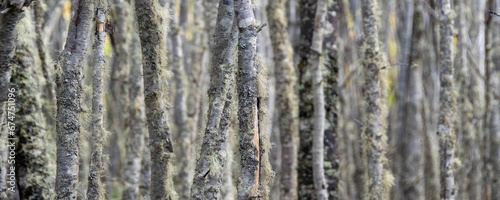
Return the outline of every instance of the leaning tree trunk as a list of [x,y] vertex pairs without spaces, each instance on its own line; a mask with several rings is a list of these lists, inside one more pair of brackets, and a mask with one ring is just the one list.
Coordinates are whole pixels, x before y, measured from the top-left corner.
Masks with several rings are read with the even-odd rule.
[[274,34],[270,34],[272,43],[274,59],[276,83],[276,96],[277,116],[280,135],[281,150],[280,189],[280,199],[286,200],[287,199],[293,200],[298,198],[297,165],[297,147],[299,130],[298,113],[298,107],[297,96],[295,91],[296,83],[296,78],[295,69],[293,63],[293,51],[288,38],[285,4],[286,0],[275,0],[269,2],[267,9],[267,14],[270,25],[270,30]]
[[231,116],[234,81],[233,72],[235,65],[234,61],[238,34],[234,19],[235,19],[233,0],[220,0],[214,37],[214,43],[211,56],[211,64],[212,66],[210,88],[208,92],[209,100],[209,107],[206,127],[200,154],[196,164],[195,175],[191,189],[191,199],[222,199],[221,192],[223,184],[223,174],[221,170],[224,169],[228,148],[228,141],[227,141]]
[[364,56],[363,65],[365,73],[364,94],[363,94],[366,105],[366,114],[364,122],[364,139],[363,143],[364,153],[368,160],[368,181],[367,179],[368,188],[367,195],[369,199],[378,200],[387,199],[388,188],[392,183],[389,177],[389,172],[384,171],[384,165],[386,146],[386,130],[387,122],[384,101],[385,92],[382,80],[383,76],[384,64],[382,60],[382,56],[379,50],[377,20],[375,15],[377,2],[372,0],[362,0],[362,6],[364,37]]
[[139,26],[139,34],[141,43],[144,84],[145,88],[144,94],[145,98],[147,122],[150,138],[151,162],[151,199],[166,199],[171,198],[173,190],[171,183],[171,170],[169,166],[169,162],[172,156],[173,149],[172,142],[170,138],[170,132],[167,120],[166,106],[164,102],[167,97],[165,83],[166,85],[165,74],[167,69],[166,48],[166,44],[163,31],[163,22],[167,22],[165,18],[160,12],[160,7],[156,1],[152,0],[137,0],[135,3],[135,8],[137,19]]
[[406,118],[402,118],[403,122],[403,134],[401,134],[398,142],[399,146],[398,150],[401,162],[399,172],[400,181],[399,187],[401,191],[399,198],[406,199],[425,199],[424,186],[424,158],[423,139],[424,131],[422,110],[423,104],[422,59],[422,46],[423,26],[422,7],[421,2],[414,2],[414,8],[412,23],[412,31],[411,40],[409,46],[409,58],[408,63],[412,64],[405,72],[407,73],[405,83],[406,90],[402,97],[404,111]]
[[[33,51],[36,49],[34,37],[26,36],[28,37],[19,37],[15,56],[13,60],[12,83],[18,86],[19,90],[15,93],[18,107],[9,103],[7,108],[15,108],[16,112],[16,130],[12,136],[17,137],[17,140],[9,140],[9,142],[13,141],[17,141],[15,166],[20,199],[51,199],[54,192],[54,178],[50,175],[54,172],[49,159],[53,159],[46,144],[49,140],[45,128],[44,115],[42,111],[42,104],[39,91],[42,87],[43,79],[39,68],[35,65],[36,55]],[[31,14],[27,18],[22,19],[18,28],[19,32],[34,32],[34,27],[31,22]]]
[[92,154],[90,162],[90,168],[88,180],[87,198],[91,200],[99,200],[105,197],[104,184],[101,181],[104,169],[103,160],[103,136],[104,132],[103,121],[103,80],[105,60],[104,57],[104,50],[106,34],[105,29],[105,11],[106,1],[97,1],[97,6],[95,19],[96,21],[96,37],[94,40],[94,58],[93,81],[92,110]]
[[72,11],[73,15],[69,26],[68,35],[64,49],[59,59],[56,64],[57,74],[56,83],[57,81],[57,119],[56,127],[58,136],[57,143],[57,168],[56,185],[57,199],[77,199],[79,149],[78,140],[80,132],[81,93],[82,69],[83,62],[87,49],[88,40],[92,25],[92,19],[94,15],[94,1],[79,0],[76,6],[72,6]]
[[324,166],[324,141],[325,119],[325,104],[323,86],[323,81],[321,57],[324,35],[323,24],[327,22],[325,21],[327,10],[327,0],[319,0],[316,4],[316,10],[312,40],[310,48],[309,60],[312,76],[312,83],[314,98],[314,120],[313,135],[312,158],[313,173],[316,196],[317,200],[327,200],[328,196]]
[[261,153],[260,148],[260,141],[258,104],[258,89],[256,65],[255,61],[256,55],[256,47],[258,28],[254,17],[252,0],[239,0],[235,2],[237,7],[236,16],[238,23],[239,33],[238,48],[238,72],[237,76],[238,104],[239,134],[240,139],[239,146],[241,156],[240,165],[241,163],[240,180],[238,183],[238,200],[247,200],[259,196],[259,191],[260,157]]
[[454,69],[452,63],[453,56],[452,52],[453,26],[453,21],[451,17],[452,13],[450,2],[449,0],[442,0],[440,7],[440,28],[440,52],[439,56],[440,78],[441,87],[440,92],[440,112],[438,129],[440,152],[440,166],[441,188],[441,199],[450,200],[454,200],[456,194],[453,168],[454,168],[455,139],[453,122],[454,124],[454,109],[456,101],[456,96],[454,93],[454,82],[453,77]]

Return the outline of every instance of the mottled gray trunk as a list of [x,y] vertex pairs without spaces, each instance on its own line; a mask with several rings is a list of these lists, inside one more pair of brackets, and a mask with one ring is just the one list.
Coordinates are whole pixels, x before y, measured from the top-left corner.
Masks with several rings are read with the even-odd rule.
[[231,120],[231,116],[234,81],[234,77],[235,60],[234,62],[238,34],[235,23],[234,5],[232,0],[220,0],[219,5],[217,19],[214,37],[214,44],[211,55],[211,75],[210,88],[208,92],[209,98],[209,107],[205,132],[201,149],[196,165],[195,176],[191,190],[191,199],[222,199],[221,194],[223,183],[223,175],[222,170],[226,163],[226,158],[228,151],[228,133]]
[[70,22],[66,44],[56,64],[57,75],[56,79],[57,87],[57,123],[56,125],[58,137],[57,142],[57,170],[56,185],[57,199],[73,199],[77,198],[79,145],[78,139],[80,132],[80,125],[81,99],[82,65],[87,49],[88,40],[92,25],[92,19],[94,15],[94,2],[87,0],[78,0],[72,8],[72,18]]
[[270,1],[267,8],[267,14],[270,25],[270,30],[274,34],[270,34],[272,43],[274,59],[274,66],[276,81],[276,116],[278,123],[280,135],[281,151],[281,167],[279,175],[280,177],[280,199],[286,200],[288,199],[293,200],[298,198],[297,165],[297,150],[299,129],[298,114],[298,107],[297,96],[295,91],[296,83],[296,75],[293,63],[293,50],[289,41],[287,30],[287,23],[285,13],[285,4],[286,0],[277,0],[275,1]]
[[238,200],[245,200],[259,196],[260,170],[260,138],[258,97],[259,98],[257,77],[256,64],[256,47],[258,28],[254,17],[252,0],[239,0],[235,2],[237,7],[236,14],[237,24],[240,32],[238,42],[238,72],[237,76],[238,104],[239,134],[240,137],[239,146],[241,157],[240,163],[241,169],[238,184]]
[[313,36],[310,48],[309,60],[311,67],[313,92],[314,96],[314,118],[313,137],[312,160],[314,183],[316,194],[316,198],[319,200],[324,200],[328,199],[328,195],[324,167],[324,141],[325,119],[325,105],[323,85],[322,63],[323,59],[321,57],[324,35],[324,25],[326,24],[327,2],[326,0],[318,0],[316,7],[316,12],[314,22]]
[[163,25],[166,21],[165,17],[160,13],[160,7],[156,1],[152,0],[137,0],[135,3],[135,8],[139,29],[139,34],[141,43],[144,84],[145,89],[144,94],[145,98],[147,122],[150,137],[151,159],[151,199],[167,199],[171,198],[174,192],[171,183],[171,169],[169,165],[173,150],[172,143],[170,137],[170,131],[167,120],[166,106],[164,102],[167,95],[165,92],[165,83],[166,85],[165,74],[167,69],[166,48],[166,44],[163,31]]
[[366,114],[364,122],[363,147],[365,156],[368,160],[368,173],[367,182],[368,188],[367,195],[369,199],[380,200],[388,198],[387,189],[392,183],[388,176],[391,173],[384,170],[384,165],[386,146],[386,138],[387,121],[384,100],[385,95],[383,79],[383,71],[385,66],[382,60],[382,56],[379,50],[377,21],[375,13],[377,9],[377,2],[372,0],[362,0],[362,8],[364,35],[363,66],[364,68],[365,80],[363,88],[364,92],[363,96],[366,104],[365,110]]
[[403,134],[400,135],[398,153],[401,159],[400,167],[399,182],[400,194],[399,198],[406,199],[425,199],[424,186],[424,160],[423,137],[424,131],[422,110],[423,112],[423,88],[422,75],[423,29],[422,16],[423,8],[421,2],[414,2],[415,9],[412,18],[412,32],[409,50],[409,58],[408,62],[411,65],[407,71],[405,86],[406,90],[402,100],[404,111],[406,117],[401,119],[403,122]]
[[310,55],[313,53],[310,49],[313,36],[314,25],[314,21],[316,10],[316,0],[299,0],[298,4],[300,20],[300,34],[297,48],[295,51],[299,56],[299,65],[298,63],[299,76],[298,80],[299,86],[299,132],[300,144],[298,152],[298,172],[299,194],[299,199],[311,199],[315,196],[313,176],[312,157],[314,117],[314,104],[313,100],[314,94],[312,93],[313,89],[311,70],[312,70],[309,59]]
[[[128,47],[129,51],[129,58],[124,58],[129,60],[130,65],[129,72],[129,101],[130,105],[129,109],[130,123],[130,127],[126,141],[125,154],[126,152],[126,164],[124,167],[124,189],[122,193],[122,199],[129,200],[139,199],[143,196],[148,196],[150,187],[149,187],[151,179],[150,173],[150,153],[149,148],[144,144],[149,144],[147,138],[146,122],[144,98],[144,84],[142,76],[143,74],[142,66],[140,62],[141,58],[140,51],[140,47],[138,35],[135,32],[130,35],[130,42]],[[136,27],[133,15],[126,18],[130,27]],[[141,166],[145,170],[141,171]]]
[[94,59],[93,80],[92,111],[92,153],[90,163],[90,168],[88,182],[87,198],[91,200],[99,200],[104,198],[105,193],[103,184],[101,180],[104,168],[103,161],[103,136],[104,132],[103,121],[103,80],[105,60],[104,55],[104,50],[106,34],[105,29],[105,11],[106,1],[97,1],[97,6],[95,20],[96,21],[95,26],[96,28],[95,33],[96,37],[94,40]]
[[[53,157],[46,143],[50,141],[45,130],[45,125],[44,116],[42,112],[42,104],[39,91],[42,87],[43,79],[39,69],[36,64],[36,56],[35,35],[20,37],[17,44],[16,53],[13,59],[12,83],[18,86],[19,89],[15,92],[16,105],[8,103],[9,111],[14,111],[9,108],[15,107],[15,117],[16,131],[11,135],[11,142],[16,140],[17,144],[15,159],[15,167],[20,199],[49,199],[53,198],[54,192],[54,183],[55,179],[52,175],[55,171],[54,165],[50,161]],[[34,32],[35,28],[31,22],[32,16],[28,14],[28,17],[23,18],[18,29],[19,33]],[[44,168],[44,170],[39,169]]]
[[440,166],[441,188],[441,199],[450,200],[455,199],[455,193],[456,193],[454,177],[454,171],[455,138],[454,121],[455,115],[454,111],[456,102],[456,95],[454,91],[454,80],[453,76],[454,70],[452,63],[453,57],[452,51],[453,27],[453,20],[451,16],[452,12],[450,2],[449,0],[442,0],[440,7],[440,52],[439,56],[440,78],[441,89],[440,90],[440,112],[438,129],[440,152]]

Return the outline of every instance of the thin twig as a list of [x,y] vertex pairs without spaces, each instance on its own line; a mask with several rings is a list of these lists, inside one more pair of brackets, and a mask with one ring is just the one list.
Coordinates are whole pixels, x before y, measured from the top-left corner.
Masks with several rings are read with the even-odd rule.
[[500,14],[497,13],[493,11],[489,10],[489,13],[494,15],[498,17],[500,17]]

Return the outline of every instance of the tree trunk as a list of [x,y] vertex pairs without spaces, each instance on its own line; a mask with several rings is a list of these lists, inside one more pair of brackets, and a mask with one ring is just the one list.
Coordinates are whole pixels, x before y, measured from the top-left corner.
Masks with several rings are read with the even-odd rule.
[[453,37],[452,33],[453,25],[453,20],[451,17],[451,6],[449,0],[442,0],[440,7],[440,28],[440,52],[439,56],[440,78],[441,87],[440,92],[440,111],[438,131],[440,148],[440,166],[441,188],[441,199],[452,200],[455,198],[454,170],[455,136],[453,124],[454,122],[454,112],[456,100],[456,96],[454,93],[453,68],[452,61],[453,57],[452,50],[452,41]]
[[[54,171],[50,162],[51,156],[49,148],[46,144],[50,139],[47,135],[45,129],[45,123],[43,120],[42,105],[38,91],[42,88],[43,79],[38,67],[35,65],[36,55],[34,51],[36,48],[35,43],[35,37],[26,36],[28,37],[20,37],[17,44],[16,53],[13,60],[12,83],[18,86],[19,90],[15,92],[17,102],[15,103],[16,115],[15,121],[16,127],[15,135],[10,136],[17,136],[17,140],[9,140],[9,143],[13,141],[17,141],[15,164],[16,175],[20,199],[51,199],[54,192],[54,178],[50,176]],[[28,17],[21,19],[20,25],[18,29],[20,33],[27,32],[34,32],[34,27],[31,22],[32,16],[28,14]],[[12,103],[8,103],[8,109],[12,107]]]
[[324,141],[325,119],[325,104],[323,86],[323,81],[321,56],[324,36],[324,29],[323,27],[326,22],[327,4],[327,0],[321,0],[317,2],[314,23],[313,36],[310,48],[309,60],[312,74],[312,83],[314,98],[314,117],[313,140],[312,154],[313,160],[312,164],[313,168],[314,183],[317,200],[324,200],[328,199],[328,195],[324,167]]
[[92,154],[90,164],[90,168],[88,180],[87,198],[91,200],[99,200],[104,198],[105,192],[103,183],[101,182],[102,174],[104,169],[103,160],[103,136],[104,132],[103,121],[103,78],[105,61],[104,54],[104,50],[106,34],[105,29],[105,13],[106,1],[97,1],[97,6],[95,19],[96,21],[96,37],[94,41],[94,58],[93,81],[92,112]]
[[310,49],[313,37],[314,21],[316,10],[316,0],[299,0],[298,3],[300,22],[300,34],[298,44],[296,51],[299,55],[299,81],[298,79],[299,87],[299,134],[300,142],[298,154],[298,169],[299,199],[313,199],[315,195],[312,160],[313,136],[314,118],[314,110],[312,76],[311,77],[312,70],[309,59],[310,54],[314,53]]
[[364,124],[364,139],[363,143],[365,156],[368,160],[368,189],[367,194],[370,199],[375,200],[388,199],[387,190],[392,185],[392,181],[388,176],[389,172],[384,170],[384,166],[386,143],[386,135],[387,121],[384,103],[385,92],[382,80],[383,76],[384,64],[382,60],[382,56],[379,50],[377,20],[375,15],[377,2],[372,0],[362,0],[362,6],[364,37],[364,56],[363,65],[365,73],[364,94],[364,98],[366,105],[365,110],[366,114]]
[[227,139],[231,117],[233,89],[234,85],[233,70],[235,67],[234,59],[238,34],[234,21],[235,17],[234,12],[234,5],[232,0],[220,0],[219,5],[216,26],[214,37],[214,45],[212,49],[211,60],[212,69],[211,76],[210,88],[208,92],[209,98],[209,106],[206,129],[201,149],[201,153],[197,161],[193,186],[191,192],[191,199],[221,199],[221,192],[223,184],[223,174],[221,170],[225,167],[228,148]]
[[406,118],[402,118],[404,131],[399,140],[399,149],[398,151],[401,156],[400,176],[400,184],[399,188],[401,192],[400,198],[405,199],[425,199],[424,186],[424,161],[423,136],[424,132],[423,125],[422,105],[423,101],[422,64],[422,56],[423,52],[422,43],[423,27],[422,18],[422,6],[420,2],[414,2],[414,10],[412,20],[412,31],[411,40],[409,46],[409,59],[408,61],[411,65],[407,72],[405,83],[406,89],[405,93],[402,98],[404,111]]
[[164,84],[168,81],[164,79],[167,68],[166,45],[163,30],[163,23],[166,19],[160,12],[160,8],[156,1],[150,0],[137,0],[135,3],[135,8],[137,19],[139,26],[139,34],[141,43],[145,90],[144,92],[146,108],[147,123],[150,136],[151,158],[151,199],[167,199],[172,198],[173,190],[171,183],[171,171],[169,163],[173,150],[167,118],[166,108],[164,100],[167,96]]
[[238,200],[244,200],[259,196],[259,190],[260,158],[261,154],[260,147],[259,108],[257,104],[259,96],[258,89],[256,65],[255,61],[256,55],[256,47],[258,28],[254,17],[252,0],[239,0],[235,2],[237,8],[236,14],[236,18],[238,22],[239,33],[238,48],[238,72],[237,76],[238,104],[239,131],[240,141],[239,140],[241,157],[240,164],[241,164],[240,179],[238,183]]
[[280,188],[280,199],[286,200],[288,199],[293,200],[298,198],[297,165],[297,149],[299,129],[298,114],[298,107],[297,96],[295,92],[296,82],[296,75],[293,63],[293,50],[288,38],[287,27],[287,23],[285,13],[285,4],[286,0],[277,0],[275,1],[270,1],[267,8],[267,14],[270,25],[270,30],[274,34],[270,34],[272,42],[274,58],[274,66],[276,81],[276,94],[277,116],[280,135],[281,151]]
[[79,117],[81,110],[80,103],[81,99],[82,64],[87,48],[88,40],[92,25],[92,19],[94,15],[94,1],[78,0],[77,4],[71,8],[73,15],[69,27],[67,40],[63,51],[56,65],[57,73],[57,124],[56,126],[58,135],[57,146],[57,170],[56,185],[57,199],[73,199],[77,198],[79,145],[78,139],[80,132],[80,121]]

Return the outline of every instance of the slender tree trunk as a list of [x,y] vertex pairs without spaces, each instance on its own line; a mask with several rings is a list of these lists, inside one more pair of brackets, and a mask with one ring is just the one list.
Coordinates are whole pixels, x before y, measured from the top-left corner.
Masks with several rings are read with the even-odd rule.
[[440,7],[440,28],[440,52],[439,56],[440,76],[441,89],[440,90],[440,112],[438,129],[440,149],[441,199],[450,200],[455,199],[456,189],[455,191],[454,171],[455,135],[453,126],[455,113],[454,112],[456,101],[456,96],[454,93],[453,71],[454,71],[452,63],[453,56],[452,51],[452,41],[453,37],[452,33],[453,25],[453,20],[451,17],[451,6],[449,0],[442,0]]
[[106,35],[105,28],[105,11],[106,1],[98,1],[97,6],[95,19],[96,21],[96,37],[94,41],[94,58],[93,81],[92,113],[92,154],[90,164],[90,168],[88,180],[87,198],[91,200],[96,200],[103,199],[105,194],[103,182],[101,182],[102,174],[104,169],[103,160],[103,135],[104,131],[103,122],[103,80],[105,59],[104,58],[104,48]]
[[422,7],[421,2],[414,2],[414,10],[412,20],[412,31],[411,40],[409,46],[409,58],[408,62],[412,66],[407,70],[406,81],[406,90],[402,100],[404,105],[406,117],[400,120],[404,120],[402,128],[404,128],[403,133],[400,137],[399,148],[399,153],[401,156],[400,181],[401,199],[425,199],[424,186],[424,162],[423,137],[424,131],[422,110],[423,112],[423,96],[422,69],[422,56],[423,52],[422,47],[423,26],[422,19]]
[[[126,142],[126,164],[124,167],[124,189],[122,193],[122,199],[127,200],[133,200],[142,198],[144,196],[149,196],[150,183],[151,179],[150,162],[150,152],[148,146],[148,136],[146,128],[146,122],[144,98],[144,84],[142,76],[143,72],[141,62],[139,38],[137,34],[134,32],[129,36],[131,36],[128,49],[129,49],[128,57],[130,66],[129,71],[129,77],[128,81],[129,87],[129,101],[130,105],[129,109],[130,123],[130,127]],[[130,27],[137,27],[133,16],[127,16],[127,22]]]
[[364,37],[364,58],[363,65],[365,73],[364,94],[364,99],[366,103],[366,114],[364,124],[364,139],[363,143],[365,155],[368,159],[368,190],[367,194],[370,199],[376,200],[387,199],[387,189],[392,183],[388,176],[389,172],[384,170],[384,166],[386,143],[386,132],[387,124],[386,113],[383,99],[385,95],[384,87],[382,82],[384,66],[379,48],[377,21],[375,13],[377,6],[376,1],[370,0],[362,0],[362,6]]
[[[13,136],[17,136],[17,143],[15,159],[15,167],[20,199],[51,199],[54,193],[54,177],[51,177],[53,166],[50,162],[51,155],[46,144],[49,140],[45,131],[45,123],[43,120],[42,105],[40,95],[37,91],[42,88],[43,79],[38,67],[35,65],[36,55],[35,37],[26,36],[28,37],[20,37],[17,44],[16,53],[13,60],[12,83],[18,86],[19,90],[15,93],[17,102],[16,111],[16,130]],[[31,22],[32,16],[28,14],[28,17],[22,18],[18,29],[20,33],[27,32],[34,32],[34,27]]]
[[254,17],[252,0],[237,0],[236,5],[237,9],[236,14],[236,18],[238,22],[239,33],[238,48],[238,76],[237,74],[238,106],[239,130],[240,142],[239,140],[241,157],[240,164],[241,164],[240,179],[238,183],[238,200],[244,200],[254,198],[260,195],[259,190],[260,159],[261,153],[260,148],[259,113],[258,100],[259,96],[258,89],[256,65],[255,61],[256,53],[256,47],[258,28]]
[[227,140],[231,116],[234,81],[233,75],[235,66],[234,60],[238,34],[235,23],[234,5],[232,0],[220,0],[219,5],[216,26],[214,37],[214,45],[212,49],[211,60],[211,79],[209,93],[209,107],[206,127],[200,154],[196,165],[195,176],[191,190],[191,199],[221,199],[221,192],[223,184],[223,174],[221,170],[224,169],[228,148]]
[[78,0],[72,8],[73,15],[69,27],[67,40],[63,51],[56,65],[58,72],[56,80],[57,84],[57,124],[56,126],[58,135],[57,146],[57,170],[56,185],[57,199],[77,199],[79,144],[78,140],[80,131],[80,121],[79,117],[81,110],[80,103],[81,99],[82,64],[87,48],[88,40],[92,25],[92,19],[94,15],[94,2],[87,0]]
[[313,36],[310,49],[311,53],[309,55],[309,61],[311,65],[314,100],[314,117],[313,140],[312,154],[313,160],[312,164],[313,168],[314,183],[317,200],[324,200],[328,199],[328,195],[324,167],[324,141],[325,119],[325,104],[323,86],[322,64],[321,57],[324,35],[324,28],[323,27],[326,22],[327,4],[327,0],[321,0],[317,2],[314,24]]
[[167,199],[171,198],[173,191],[171,183],[171,176],[169,163],[173,150],[167,118],[166,107],[163,101],[166,97],[164,84],[168,81],[164,79],[167,68],[166,49],[166,45],[163,30],[163,23],[165,19],[160,12],[160,8],[156,1],[150,0],[137,0],[135,3],[135,8],[137,19],[139,26],[139,34],[141,43],[144,77],[146,113],[149,133],[150,135],[151,159],[151,199]]
[[314,116],[313,87],[312,82],[311,69],[309,58],[312,52],[310,49],[312,42],[316,9],[317,4],[315,0],[298,0],[298,7],[300,19],[300,34],[298,44],[296,51],[299,55],[299,81],[298,79],[299,87],[299,133],[300,143],[298,157],[298,169],[299,199],[311,199],[315,197],[312,158],[313,138]]
[[287,23],[285,13],[285,4],[286,0],[278,0],[274,1],[270,1],[267,8],[267,14],[270,25],[270,30],[274,34],[270,34],[273,48],[276,83],[276,94],[277,116],[280,135],[281,151],[280,188],[280,199],[286,200],[288,199],[293,200],[298,198],[297,165],[297,149],[299,129],[298,114],[298,107],[297,96],[295,92],[296,82],[296,78],[295,69],[293,65],[293,50],[288,38],[287,27]]

